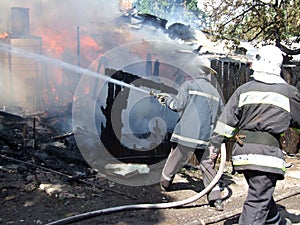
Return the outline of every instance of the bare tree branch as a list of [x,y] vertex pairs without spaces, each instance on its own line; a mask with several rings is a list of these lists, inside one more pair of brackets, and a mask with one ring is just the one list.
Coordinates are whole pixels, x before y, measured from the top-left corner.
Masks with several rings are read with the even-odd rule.
[[281,49],[281,51],[285,52],[287,55],[296,55],[300,54],[300,49],[298,48],[299,49],[295,49],[293,50],[288,48],[282,44],[281,45],[280,41],[276,41],[276,46]]

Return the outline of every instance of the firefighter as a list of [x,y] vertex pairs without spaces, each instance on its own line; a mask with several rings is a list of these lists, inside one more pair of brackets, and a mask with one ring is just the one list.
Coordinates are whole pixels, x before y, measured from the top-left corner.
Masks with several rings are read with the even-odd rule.
[[[223,101],[215,87],[210,82],[208,78],[209,75],[216,72],[210,68],[210,60],[203,56],[196,56],[191,62],[189,66],[190,72],[193,77],[193,79],[184,82],[182,86],[180,87],[176,96],[171,96],[167,94],[163,93],[157,95],[158,101],[163,105],[180,114],[180,118],[175,127],[171,137],[171,142],[173,146],[162,171],[160,186],[163,191],[169,191],[175,175],[188,161],[195,152],[197,160],[200,162],[200,168],[202,172],[204,185],[207,186],[215,176],[216,172],[214,168],[215,160],[211,159],[208,148],[208,142],[218,117],[223,109]],[[216,185],[207,196],[210,205],[218,210],[223,210],[220,187]]]
[[252,76],[253,80],[246,83],[241,86],[235,91],[226,104],[224,110],[220,116],[213,134],[211,138],[211,145],[210,150],[216,153],[219,152],[220,144],[228,140],[233,137],[237,139],[232,151],[232,163],[234,170],[244,175],[248,185],[248,191],[239,220],[239,225],[286,224],[291,224],[290,220],[281,218],[273,198],[273,195],[277,180],[284,179],[286,165],[279,139],[281,134],[290,127],[300,128],[300,93],[296,88],[287,84],[280,76],[283,58],[282,53],[276,46],[271,45],[267,45],[258,49],[252,60],[252,65],[254,72]]

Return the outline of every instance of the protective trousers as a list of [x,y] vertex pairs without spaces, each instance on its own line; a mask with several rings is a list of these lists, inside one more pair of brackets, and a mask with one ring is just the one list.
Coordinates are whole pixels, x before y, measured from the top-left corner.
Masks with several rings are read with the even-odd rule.
[[257,225],[272,224],[277,225],[281,224],[281,219],[275,201],[274,203],[273,194],[277,180],[277,174],[268,173],[257,171],[244,170],[246,171],[242,171],[249,186],[248,190],[248,194],[245,201],[243,208],[242,213],[239,219],[239,225]]
[[[169,186],[172,182],[174,177],[179,170],[186,164],[194,153],[200,164],[200,168],[202,172],[204,187],[208,186],[216,174],[214,167],[215,163],[210,157],[209,149],[196,149],[188,147],[181,145],[177,145],[172,148],[164,167],[162,173],[161,182],[165,186]],[[221,193],[220,189],[217,184],[207,195],[209,201],[213,201],[221,198]]]

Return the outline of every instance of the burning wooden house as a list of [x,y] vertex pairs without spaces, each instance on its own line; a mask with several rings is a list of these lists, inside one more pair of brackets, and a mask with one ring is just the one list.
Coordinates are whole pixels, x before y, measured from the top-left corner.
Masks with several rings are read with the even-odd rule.
[[[103,156],[97,151],[108,150],[104,157],[110,157],[125,162],[139,162],[156,163],[167,157],[170,150],[169,136],[177,119],[177,115],[166,109],[161,109],[159,104],[149,94],[141,97],[142,93],[133,93],[135,92],[121,83],[143,89],[148,93],[152,90],[176,94],[176,90],[187,77],[181,70],[185,63],[185,58],[183,57],[175,62],[171,59],[164,61],[162,56],[150,46],[148,41],[139,37],[140,44],[136,46],[128,44],[131,40],[136,42],[131,26],[119,27],[106,32],[107,27],[100,23],[100,29],[85,36],[81,35],[78,26],[74,37],[68,40],[67,36],[68,32],[57,32],[53,30],[44,28],[39,29],[40,36],[31,35],[29,24],[29,8],[12,8],[12,25],[11,32],[0,41],[9,49],[17,48],[40,55],[47,50],[55,53],[65,62],[78,68],[86,68],[86,74],[81,74],[66,68],[53,69],[39,61],[13,54],[9,51],[0,51],[4,75],[0,77],[1,84],[4,84],[0,98],[0,106],[6,106],[10,104],[27,108],[30,112],[47,111],[43,116],[53,123],[63,126],[65,130],[54,134],[65,138],[65,134],[76,133],[83,136],[77,143],[79,148],[84,148],[84,158],[92,161]],[[206,52],[196,52],[196,54],[205,54],[210,58],[212,67],[218,72],[214,81],[218,83],[226,102],[236,88],[250,79],[250,66],[248,62],[238,57]],[[176,24],[168,31],[169,37],[180,38],[181,29],[190,31],[188,27]],[[158,22],[160,30],[165,27],[166,21],[144,15],[140,15],[134,19],[141,19],[141,23],[148,23],[147,18]],[[55,40],[55,33],[59,33],[67,39],[61,45],[51,45],[48,40]],[[100,88],[102,82],[98,75],[106,76],[122,83],[107,82]],[[175,43],[169,39],[164,38],[161,42],[162,46],[166,47],[168,42]],[[108,58],[104,55],[104,50],[111,50],[112,57]],[[193,31],[187,35],[187,41],[194,40]],[[161,125],[166,117],[170,118],[165,127]],[[167,85],[163,78],[178,86]],[[74,113],[76,119],[81,121],[74,122]],[[130,22],[127,17],[123,22]],[[77,116],[85,116],[86,120]],[[85,48],[87,42],[90,48]],[[96,129],[90,130],[91,125]],[[103,145],[96,145],[99,141]],[[138,31],[135,26],[134,31]],[[96,153],[96,157],[91,152]],[[87,107],[89,103],[91,108]]]

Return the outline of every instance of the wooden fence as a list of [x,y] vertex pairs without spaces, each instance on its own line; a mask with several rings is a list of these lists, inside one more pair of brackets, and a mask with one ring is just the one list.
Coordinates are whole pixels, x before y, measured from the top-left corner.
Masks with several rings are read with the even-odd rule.
[[[115,98],[120,94],[121,94],[124,99],[124,105],[119,109],[124,110],[127,106],[127,99],[129,96],[129,88],[122,88],[118,85],[111,83],[108,87],[108,93],[106,104],[106,108],[102,108],[103,113],[106,117],[106,124],[101,124],[101,139],[105,146],[115,158],[125,162],[140,162],[155,163],[165,158],[169,154],[171,146],[169,139],[172,133],[168,133],[162,143],[154,148],[146,151],[137,151],[122,145],[119,139],[121,130],[119,130],[113,129],[110,115]],[[226,103],[235,90],[240,86],[250,80],[251,71],[249,62],[233,58],[225,57],[216,57],[211,59],[211,67],[218,72],[217,73],[215,81],[214,85],[219,88],[219,89],[223,95],[225,103]],[[128,83],[138,80],[142,86],[150,88],[154,90],[161,90],[165,92],[177,92],[174,89],[164,85],[165,84],[155,82],[148,79],[144,79],[138,76],[123,72],[106,69],[106,74],[111,76],[113,78]],[[283,139],[282,142],[289,143],[297,143],[298,137],[291,137],[290,132],[288,132],[286,138],[290,139]],[[230,141],[226,144],[227,148],[227,160],[230,160],[231,156],[231,151],[234,141]],[[289,152],[289,148],[295,148],[295,146],[290,144],[284,144],[285,148]],[[122,128],[122,121],[121,110],[119,113],[120,124],[121,123],[120,129]],[[197,163],[194,157],[191,161],[194,165]],[[148,62],[145,70],[149,69]],[[158,73],[154,76],[159,76]],[[156,73],[157,73],[158,69],[156,68]]]

